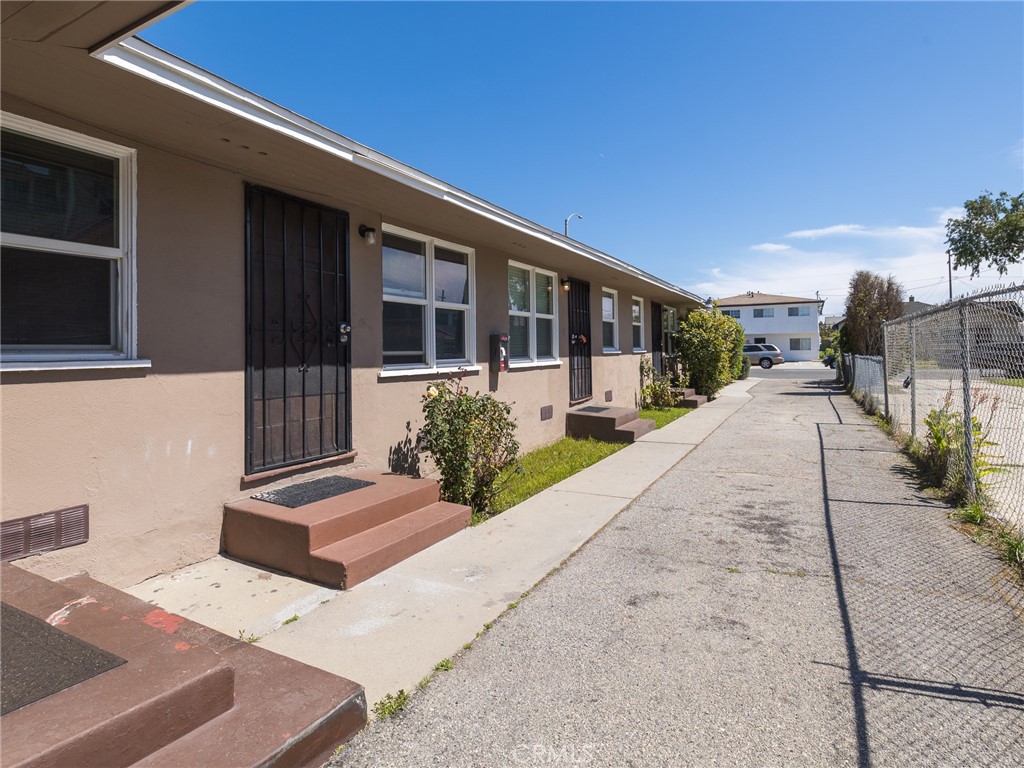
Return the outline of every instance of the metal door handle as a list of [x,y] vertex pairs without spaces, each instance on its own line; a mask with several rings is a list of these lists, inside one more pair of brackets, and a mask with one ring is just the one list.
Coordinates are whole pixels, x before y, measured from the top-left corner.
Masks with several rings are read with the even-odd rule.
[[343,322],[339,324],[339,335],[338,337],[339,343],[346,343],[349,341],[351,332],[351,324]]

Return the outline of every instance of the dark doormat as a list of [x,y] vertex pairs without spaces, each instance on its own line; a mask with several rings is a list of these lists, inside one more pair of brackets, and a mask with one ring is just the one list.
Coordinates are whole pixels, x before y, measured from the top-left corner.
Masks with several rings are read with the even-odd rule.
[[373,485],[373,482],[353,478],[337,476],[330,476],[274,490],[255,494],[251,498],[293,509],[299,507]]
[[126,663],[124,659],[87,643],[33,616],[5,603],[0,603],[0,714],[4,715]]
[[602,413],[610,409],[608,407],[592,406],[589,406],[577,409],[577,412],[582,413]]

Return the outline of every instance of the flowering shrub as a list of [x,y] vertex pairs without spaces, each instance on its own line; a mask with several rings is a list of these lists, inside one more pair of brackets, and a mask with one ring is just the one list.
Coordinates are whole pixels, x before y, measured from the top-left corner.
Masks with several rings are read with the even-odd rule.
[[515,438],[516,423],[511,416],[511,406],[486,394],[471,394],[459,379],[431,383],[421,401],[425,420],[419,436],[423,448],[429,451],[441,475],[441,496],[446,501],[471,506],[476,517],[489,516],[494,498],[503,488],[496,482],[503,469],[518,462],[519,443]]

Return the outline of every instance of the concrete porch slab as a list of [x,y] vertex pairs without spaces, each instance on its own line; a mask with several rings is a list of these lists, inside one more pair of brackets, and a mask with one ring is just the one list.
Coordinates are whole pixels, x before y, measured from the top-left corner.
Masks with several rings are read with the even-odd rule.
[[274,631],[294,616],[303,616],[338,596],[341,592],[251,564],[218,555],[212,558],[178,570],[149,579],[123,591],[167,610],[181,615],[236,638],[242,633],[246,636],[262,637]]

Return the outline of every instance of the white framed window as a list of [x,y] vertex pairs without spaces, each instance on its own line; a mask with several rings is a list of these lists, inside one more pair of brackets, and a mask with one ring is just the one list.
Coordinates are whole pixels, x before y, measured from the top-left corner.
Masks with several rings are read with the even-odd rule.
[[1,139],[3,204],[0,216],[0,287],[0,347],[5,367],[17,368],[24,364],[105,363],[135,359],[137,339],[135,240],[135,150],[4,112]]
[[643,305],[644,305],[643,299],[633,296],[631,300],[632,340],[633,352],[640,352],[644,351]]
[[805,306],[799,306],[795,307],[788,307],[788,317],[804,317],[809,316],[809,307]]
[[741,315],[741,310],[737,309],[727,309],[722,311],[724,315],[737,319],[740,319]]
[[754,318],[774,318],[774,308],[768,308],[754,308],[753,313]]
[[558,359],[557,338],[557,277],[556,273],[509,260],[508,269],[509,353],[510,363],[554,361]]
[[617,297],[617,291],[610,289],[602,288],[601,298],[602,318],[602,342],[604,351],[613,352],[619,351],[618,334]]
[[811,338],[790,338],[790,351],[809,351],[811,348]]
[[473,363],[475,344],[475,308],[474,249],[384,224],[382,238],[383,318],[383,365],[385,369],[458,367]]

